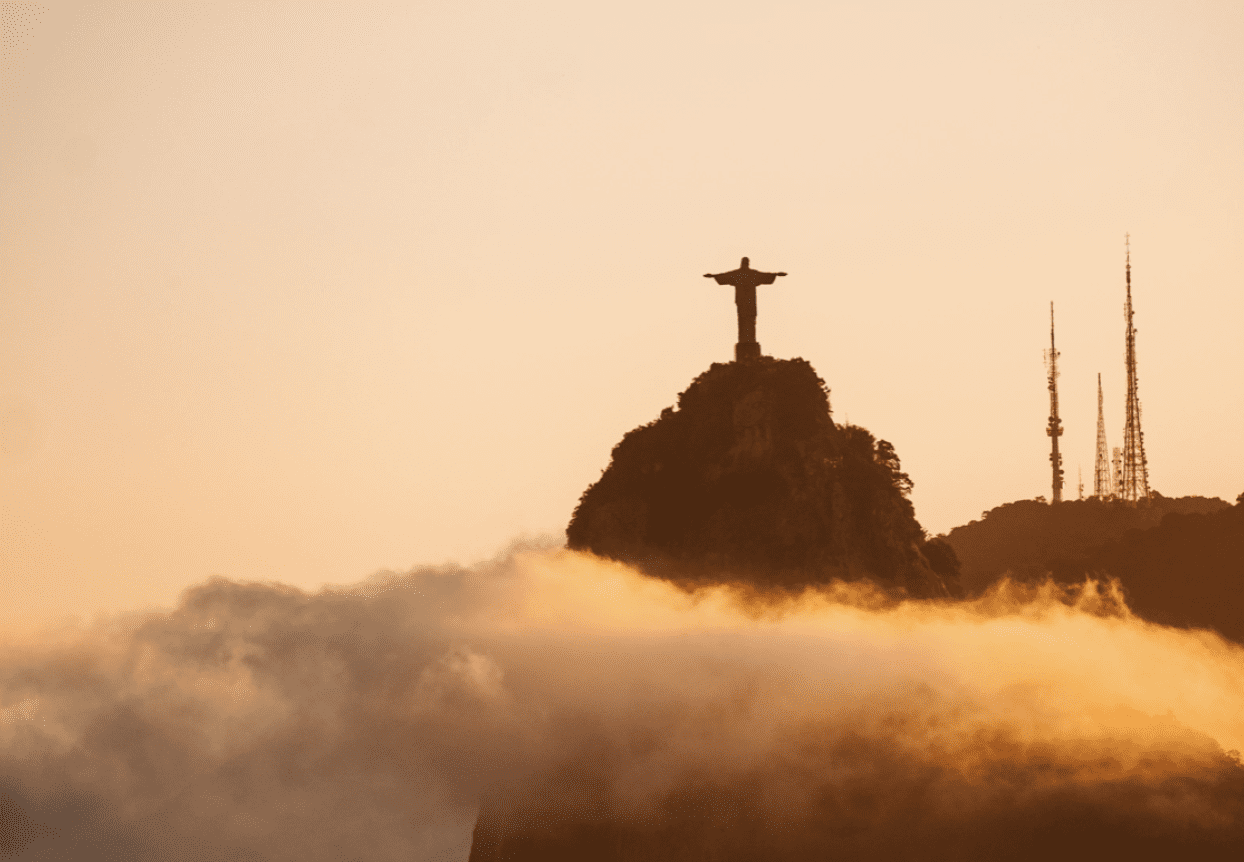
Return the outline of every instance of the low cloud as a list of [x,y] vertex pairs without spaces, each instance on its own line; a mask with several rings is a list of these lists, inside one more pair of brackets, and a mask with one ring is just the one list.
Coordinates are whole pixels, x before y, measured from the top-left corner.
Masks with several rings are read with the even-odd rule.
[[864,586],[840,585],[796,598],[767,599],[722,589],[690,594],[617,564],[555,548],[516,548],[486,565],[421,569],[311,595],[287,586],[214,580],[187,591],[178,609],[8,640],[0,649],[0,797],[21,833],[0,825],[0,850],[33,859],[464,860],[481,798],[496,830],[522,830],[524,819],[618,823],[635,846],[669,841],[688,825],[736,848],[779,834],[788,853],[842,849],[867,858],[903,857],[920,841],[927,858],[986,855],[1048,828],[1079,828],[1088,836],[1141,835],[1149,846],[1239,848],[1244,826],[1244,650],[1210,633],[1163,628],[1135,618],[1110,586],[1020,588],[1006,583],[973,603],[894,601]]

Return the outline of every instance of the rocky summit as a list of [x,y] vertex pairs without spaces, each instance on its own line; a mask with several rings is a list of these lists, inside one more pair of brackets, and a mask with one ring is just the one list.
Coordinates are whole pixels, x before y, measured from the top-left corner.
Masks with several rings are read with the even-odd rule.
[[835,580],[871,579],[881,586],[916,598],[957,595],[957,565],[950,547],[937,540],[927,541],[907,495],[912,487],[892,446],[860,427],[833,423],[826,385],[806,360],[763,357],[751,361],[712,365],[679,396],[677,407],[666,408],[657,420],[628,432],[613,450],[611,463],[598,481],[585,491],[567,529],[568,546],[632,564],[646,573],[688,586],[732,582],[759,588],[793,591]]

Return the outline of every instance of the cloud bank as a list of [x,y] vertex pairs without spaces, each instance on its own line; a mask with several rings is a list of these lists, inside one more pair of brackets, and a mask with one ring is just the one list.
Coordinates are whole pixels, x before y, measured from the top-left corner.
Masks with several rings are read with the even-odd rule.
[[0,645],[0,855],[34,859],[339,860],[463,860],[482,798],[494,832],[556,831],[568,823],[609,823],[637,853],[694,836],[740,854],[757,841],[775,855],[843,851],[865,858],[966,858],[1054,840],[1133,842],[1155,850],[1194,846],[1204,855],[1238,853],[1244,837],[1244,650],[1209,633],[1165,628],[1136,619],[1110,587],[1023,589],[1006,584],[973,603],[895,602],[865,587],[840,585],[795,599],[769,600],[718,589],[689,594],[618,565],[553,547],[517,547],[479,566],[426,568],[311,595],[288,586],[214,580],[187,591],[177,609],[9,640]]

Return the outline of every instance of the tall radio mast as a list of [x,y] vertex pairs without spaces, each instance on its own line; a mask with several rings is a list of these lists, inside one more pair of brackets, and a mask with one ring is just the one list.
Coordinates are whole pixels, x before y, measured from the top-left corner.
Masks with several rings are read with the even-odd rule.
[[1062,462],[1058,441],[1063,432],[1059,416],[1057,386],[1058,373],[1057,360],[1060,354],[1055,347],[1054,318],[1054,305],[1051,301],[1051,345],[1045,356],[1048,374],[1048,385],[1050,396],[1050,415],[1048,420],[1047,435],[1051,438],[1052,448],[1050,458],[1052,469],[1052,505],[1062,502],[1063,475]]
[[1124,312],[1126,324],[1125,347],[1125,358],[1127,381],[1124,439],[1122,458],[1122,486],[1116,489],[1116,494],[1131,505],[1149,499],[1150,494],[1141,420],[1141,410],[1137,386],[1137,364],[1131,288],[1130,253],[1130,235],[1126,235],[1126,299]]
[[1094,496],[1101,499],[1108,499],[1112,497],[1114,492],[1111,473],[1110,460],[1110,453],[1108,448],[1104,416],[1101,376],[1099,372],[1098,377],[1098,409],[1096,455],[1094,477]]

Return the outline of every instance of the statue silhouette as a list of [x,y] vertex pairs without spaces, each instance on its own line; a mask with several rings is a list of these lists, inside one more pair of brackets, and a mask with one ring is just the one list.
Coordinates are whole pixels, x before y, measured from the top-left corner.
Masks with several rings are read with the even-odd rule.
[[757,312],[756,289],[757,285],[772,284],[779,276],[786,276],[785,272],[769,273],[750,269],[749,258],[743,256],[739,269],[719,274],[708,273],[703,277],[715,279],[718,284],[734,286],[738,318],[738,342],[736,346],[736,360],[756,358],[760,357],[760,347],[756,340],[755,329]]

